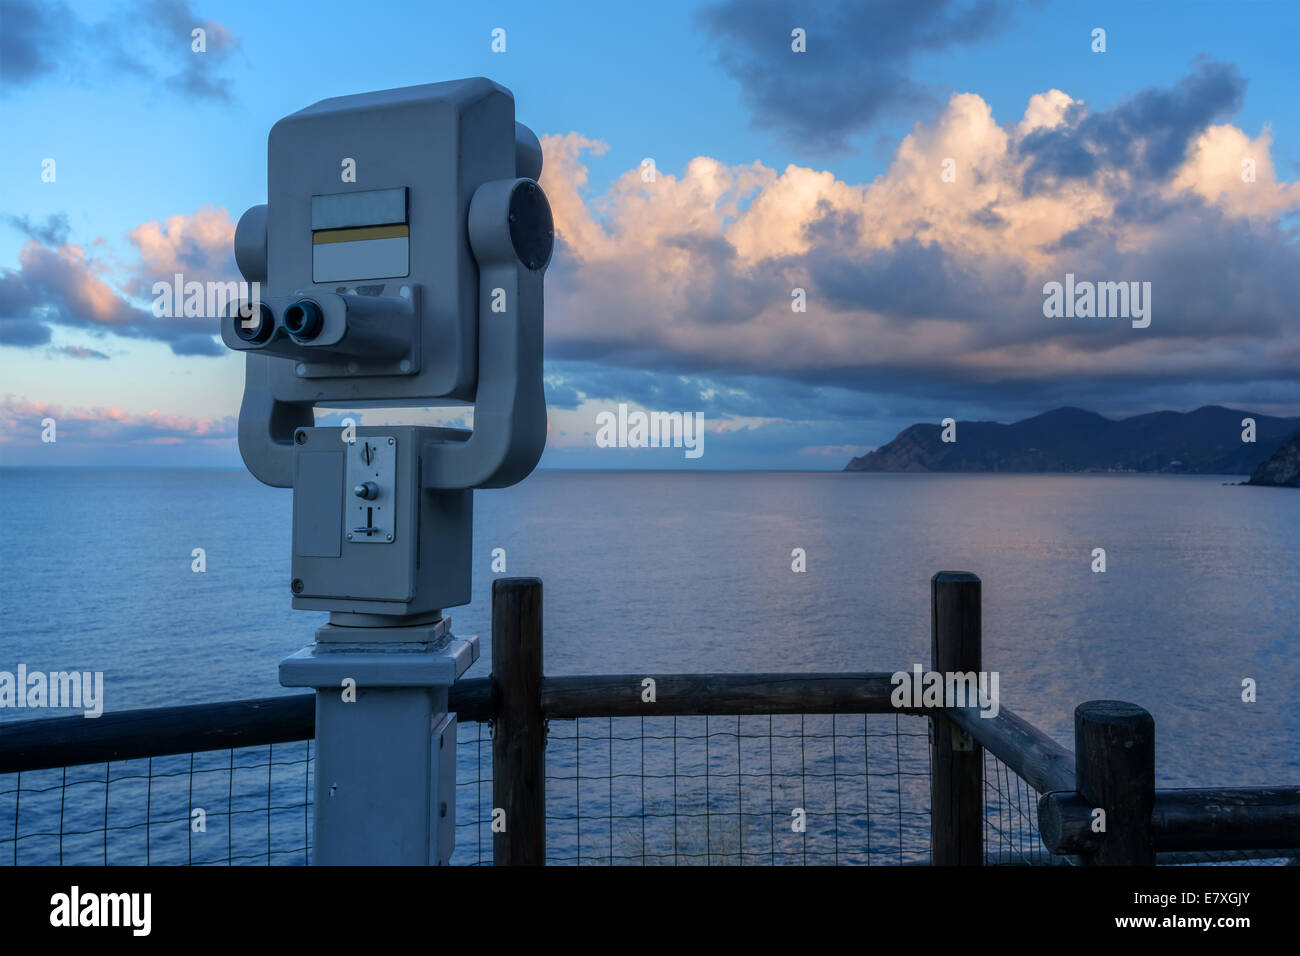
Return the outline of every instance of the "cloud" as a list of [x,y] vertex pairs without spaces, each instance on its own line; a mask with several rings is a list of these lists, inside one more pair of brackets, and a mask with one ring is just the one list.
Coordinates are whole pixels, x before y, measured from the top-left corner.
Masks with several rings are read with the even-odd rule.
[[72,358],[87,359],[108,360],[109,356],[103,352],[79,346],[62,346],[48,350],[53,354],[65,355]]
[[1146,89],[1109,110],[1092,114],[1081,108],[1070,110],[1066,121],[1030,130],[1020,141],[1019,150],[1031,159],[1024,175],[1029,192],[1064,178],[1090,177],[1103,171],[1122,170],[1126,176],[1161,180],[1184,163],[1189,145],[1214,120],[1235,113],[1242,101],[1246,84],[1234,66],[1203,60],[1171,89]]
[[[139,23],[151,31],[158,50],[167,51],[166,62],[176,71],[165,73],[165,80],[172,89],[187,97],[230,101],[229,79],[222,74],[222,70],[242,48],[241,42],[228,28],[218,22],[201,18],[195,14],[188,0],[149,0],[139,6]],[[203,29],[205,49],[201,52],[193,52],[194,29]]]
[[67,242],[70,231],[69,219],[66,213],[59,213],[48,216],[44,224],[32,223],[29,217],[6,214],[4,219],[25,235],[46,245],[61,245]]
[[[727,0],[702,9],[699,19],[711,33],[721,66],[737,81],[757,126],[779,130],[795,146],[811,152],[838,152],[847,149],[850,139],[885,113],[932,104],[934,92],[908,75],[915,54],[939,52],[984,38],[1009,16],[1009,6],[994,0],[890,0],[869,4],[845,0],[827,0],[797,6],[777,0]],[[796,27],[805,30],[806,52],[794,53],[792,32]]]
[[24,84],[45,74],[53,72],[59,67],[58,47],[65,37],[63,30],[64,24],[75,21],[75,17],[65,4],[38,0],[0,0],[0,22],[5,26],[0,32],[0,86],[5,87]]
[[[1235,127],[1226,124],[1207,127],[1189,143],[1186,160],[1169,186],[1168,193],[1172,196],[1188,192],[1194,193],[1209,203],[1239,217],[1256,216],[1273,217],[1300,206],[1300,182],[1279,184],[1271,155],[1272,133],[1268,126],[1254,139]],[[1265,189],[1254,188],[1260,181],[1273,186]]]
[[187,282],[229,281],[238,276],[231,251],[235,224],[224,209],[205,207],[190,215],[170,217],[165,223],[147,222],[132,230],[127,237],[139,252],[139,262],[116,270],[98,250],[99,242],[89,247],[67,243],[66,218],[55,217],[43,228],[24,223],[29,239],[20,249],[17,269],[0,269],[0,345],[37,346],[49,343],[51,324],[165,343],[179,356],[221,356],[227,352],[217,339],[216,323],[212,317],[158,318],[140,300],[153,300],[155,282],[173,283],[176,272]]
[[127,286],[133,294],[147,294],[155,281],[169,280],[177,273],[196,278],[219,280],[237,275],[233,252],[233,239],[236,224],[224,208],[206,206],[189,215],[173,215],[164,222],[153,220],[141,224],[129,232],[127,238],[138,250],[140,262]]
[[547,375],[544,380],[546,405],[548,409],[562,408],[567,409],[577,408],[581,404],[584,394],[562,377],[553,375]]
[[[0,91],[22,87],[65,72],[74,63],[79,76],[101,82],[104,77],[133,76],[152,85],[168,88],[188,99],[230,100],[228,68],[241,48],[240,40],[223,24],[197,16],[188,0],[137,0],[121,14],[103,22],[90,23],[58,0],[0,0]],[[205,51],[194,52],[192,30],[204,30]]]
[[874,448],[869,446],[846,444],[848,445],[828,445],[806,446],[798,450],[798,455],[806,457],[828,457],[838,462],[842,462],[848,459],[861,456]]
[[237,417],[203,418],[166,414],[154,409],[144,413],[130,413],[118,407],[73,408],[6,395],[0,402],[0,445],[40,445],[44,419],[54,419],[59,444],[139,445],[144,444],[168,444],[192,441],[228,443],[236,437]]
[[[791,165],[778,172],[759,163],[732,166],[698,156],[678,175],[661,169],[652,183],[629,169],[592,203],[584,202],[585,154],[604,145],[575,133],[546,137],[544,183],[554,208],[559,246],[547,281],[547,350],[551,362],[624,369],[624,384],[639,382],[633,369],[661,378],[669,392],[676,376],[719,382],[776,380],[878,396],[890,393],[1029,406],[1050,402],[1112,404],[1117,390],[1144,391],[1157,402],[1210,386],[1266,390],[1300,376],[1300,331],[1293,318],[1300,291],[1300,254],[1287,222],[1300,205],[1300,186],[1277,180],[1267,129],[1254,138],[1221,120],[1241,99],[1236,71],[1203,61],[1170,88],[1146,90],[1108,109],[1096,110],[1056,89],[1034,95],[1019,119],[999,126],[982,97],[960,93],[900,141],[888,169],[871,184],[848,184],[826,171]],[[1125,321],[1044,318],[1042,286],[1068,274],[1092,281],[1140,281],[1152,283],[1153,324],[1139,331]],[[762,409],[761,390],[724,396],[751,414],[772,414],[783,393]],[[1242,152],[1255,159],[1255,181],[1241,180]],[[794,289],[804,289],[807,312],[792,311]],[[589,396],[602,394],[590,375],[578,388]],[[1068,158],[1079,150],[1089,157],[1086,165]]]

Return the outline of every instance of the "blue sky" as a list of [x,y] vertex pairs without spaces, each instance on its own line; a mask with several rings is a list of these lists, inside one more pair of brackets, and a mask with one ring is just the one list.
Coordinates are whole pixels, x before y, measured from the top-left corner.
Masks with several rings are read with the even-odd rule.
[[[210,238],[265,196],[265,134],[277,119],[325,97],[479,74],[513,90],[519,119],[548,140],[547,187],[562,236],[548,288],[548,368],[553,439],[544,467],[835,468],[914,421],[945,417],[1013,420],[1068,402],[1116,415],[1217,403],[1299,415],[1294,184],[1300,176],[1300,5],[1294,2],[753,4],[533,4],[209,2],[42,3],[0,0],[0,117],[6,130],[0,170],[0,389],[9,437],[0,450],[10,464],[238,465],[231,427],[242,385],[242,357],[191,353],[127,314],[148,304],[138,291],[171,255],[219,273],[232,267]],[[1145,340],[1117,328],[1044,330],[1036,288],[1075,266],[1100,279],[1152,279],[1166,308]],[[594,447],[594,413],[618,404],[704,413],[714,427],[703,459]],[[935,222],[933,197],[910,171],[956,145],[990,234]],[[683,247],[698,251],[657,275],[636,302],[619,301],[634,254],[665,262]],[[1212,178],[1236,162],[1236,152],[1266,155],[1257,189],[1220,194]],[[774,293],[804,281],[815,304],[805,319],[782,317],[754,283],[771,277]],[[649,156],[665,178],[662,190],[637,196],[625,179]],[[1047,120],[1023,126],[1032,96],[1062,91]],[[41,408],[66,422],[56,448],[39,442]],[[663,244],[647,253],[627,237],[644,220]],[[207,25],[209,52],[191,54],[187,25]],[[84,297],[93,278],[116,299],[94,311]],[[793,59],[789,28],[808,29],[808,53]],[[685,293],[657,301],[651,293],[678,278]],[[506,29],[506,53],[491,52],[491,30]],[[759,248],[764,223],[788,240]],[[1090,50],[1093,28],[1106,29],[1106,52]],[[56,182],[41,182],[43,159],[57,161]],[[1202,273],[1203,288],[1182,288],[1186,270]],[[1093,210],[1075,223],[1070,208]]]

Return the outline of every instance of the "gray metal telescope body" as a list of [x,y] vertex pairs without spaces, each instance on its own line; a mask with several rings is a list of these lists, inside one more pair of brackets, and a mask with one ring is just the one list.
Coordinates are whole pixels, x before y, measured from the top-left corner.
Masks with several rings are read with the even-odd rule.
[[[446,457],[471,459],[445,478],[433,478],[435,487],[494,487],[518,481],[535,464],[545,437],[545,411],[540,374],[510,364],[540,362],[540,283],[549,256],[528,266],[515,256],[507,220],[510,187],[521,177],[535,182],[541,171],[541,148],[532,132],[515,121],[512,94],[487,79],[469,79],[323,100],[276,123],[269,136],[268,205],[251,208],[241,219],[235,237],[236,260],[246,280],[263,282],[266,302],[308,291],[398,298],[402,286],[412,290],[418,340],[406,371],[384,360],[360,360],[357,371],[329,376],[313,375],[311,349],[276,336],[300,362],[275,362],[266,348],[234,337],[229,322],[222,332],[228,346],[249,353],[238,443],[248,468],[263,483],[290,487],[292,429],[311,425],[310,407],[322,403],[379,402],[425,404],[437,398],[472,401],[484,389],[476,413],[491,416],[490,432]],[[350,279],[315,281],[316,225],[344,227],[408,226],[410,268],[397,276],[358,275]],[[480,290],[489,276],[535,303],[539,314],[517,324],[523,338],[535,332],[536,340],[507,342],[506,347],[479,349]],[[405,191],[400,223],[376,192]],[[357,182],[342,183],[342,163],[352,160]],[[513,378],[516,387],[502,395],[501,381]]]
[[[318,863],[446,863],[454,846],[456,717],[447,713],[448,687],[478,656],[478,638],[456,639],[443,610],[471,600],[472,489],[509,486],[532,472],[545,445],[546,419],[542,378],[543,277],[553,246],[552,214],[538,183],[543,156],[536,135],[515,121],[513,95],[492,81],[479,78],[327,99],[276,122],[268,140],[268,203],[247,210],[235,231],[235,259],[244,278],[264,290],[236,304],[220,325],[225,344],[246,354],[245,388],[238,426],[239,449],[250,472],[265,484],[294,488],[291,587],[294,608],[331,612],[315,643],[280,663],[281,684],[316,688],[317,750],[313,860]],[[316,428],[315,409],[473,404],[473,430],[407,425]]]
[[[541,149],[535,134],[515,121],[513,96],[501,85],[479,78],[327,99],[276,122],[268,144],[268,203],[245,212],[236,230],[234,253],[244,278],[265,288],[250,320],[233,311],[221,324],[224,342],[248,356],[237,440],[250,473],[269,485],[295,488],[294,607],[397,616],[423,615],[469,601],[470,489],[509,486],[533,470],[545,444],[546,416],[542,378],[543,277],[554,241],[550,211],[540,187]],[[397,406],[472,403],[474,430],[404,429],[393,466],[411,477],[395,487],[379,486],[398,525],[382,531],[404,555],[382,557],[369,545],[390,540],[373,534],[346,537],[356,527],[349,498],[336,507],[326,502],[333,477],[351,473],[350,448],[314,433],[314,406]],[[397,439],[395,429],[356,430],[358,441],[368,435]]]

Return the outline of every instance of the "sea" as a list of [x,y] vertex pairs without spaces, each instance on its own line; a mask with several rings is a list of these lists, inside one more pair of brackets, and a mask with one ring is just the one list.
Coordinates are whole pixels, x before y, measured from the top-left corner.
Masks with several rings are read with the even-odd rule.
[[[1159,787],[1296,785],[1300,778],[1300,491],[1240,486],[1241,476],[539,471],[516,487],[475,493],[473,602],[449,611],[457,635],[478,635],[482,654],[466,677],[490,673],[490,587],[503,559],[505,576],[535,576],[544,582],[544,666],[547,674],[905,671],[930,660],[929,579],[938,570],[974,571],[983,581],[983,669],[998,672],[1000,702],[1070,748],[1075,705],[1103,697],[1140,703],[1155,719]],[[326,615],[290,609],[291,491],[265,487],[241,470],[0,469],[7,532],[0,537],[0,671],[103,671],[105,712],[302,692],[278,686],[277,663],[306,645]],[[790,820],[812,784],[836,791],[807,816],[814,832],[833,814],[836,833],[812,847],[815,861],[851,861],[867,833],[881,852],[914,862],[923,851],[923,813],[908,807],[923,790],[925,730],[900,737],[906,718],[795,718],[590,720],[552,730],[547,765],[555,769],[556,861],[757,862],[810,851]],[[0,861],[51,862],[56,830],[61,858],[108,853],[109,835],[135,848],[141,826],[86,823],[82,848],[66,831],[72,791],[59,788],[61,825],[31,799],[19,822],[12,777],[0,790]],[[458,854],[484,858],[484,730],[474,730],[458,804]],[[292,862],[305,836],[289,834],[280,861],[265,819],[267,862]],[[0,723],[76,712],[0,708]],[[711,791],[687,814],[684,792],[702,781]],[[665,760],[670,743],[674,762],[647,770],[646,743]],[[102,779],[86,814],[108,814]],[[702,819],[704,829],[683,840],[677,821]],[[287,825],[304,830],[300,793]],[[642,803],[615,792],[640,785]]]

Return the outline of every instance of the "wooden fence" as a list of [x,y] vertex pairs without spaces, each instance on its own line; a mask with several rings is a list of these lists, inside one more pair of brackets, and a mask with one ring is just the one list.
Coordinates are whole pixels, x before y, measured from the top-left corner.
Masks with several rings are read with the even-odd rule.
[[[984,717],[977,706],[929,708],[894,706],[892,672],[546,676],[543,665],[542,582],[521,577],[494,581],[492,596],[492,676],[453,684],[449,705],[460,721],[492,723],[492,807],[504,809],[508,827],[492,836],[495,865],[540,865],[546,861],[546,738],[549,719],[786,714],[914,714],[931,718],[930,861],[937,865],[979,866],[984,862],[985,751],[999,760],[1039,796],[1036,822],[1046,850],[1082,865],[1150,865],[1160,853],[1270,851],[1283,855],[1300,848],[1300,787],[1160,790],[1154,786],[1154,725],[1150,714],[1134,703],[1091,700],[1076,706],[1073,754],[999,702],[997,716]],[[304,740],[314,736],[313,695],[293,696],[111,713],[94,720],[74,716],[0,724],[0,774]],[[978,674],[984,667],[981,646],[981,583],[973,573],[940,571],[931,580],[931,671]],[[653,679],[653,702],[645,679]]]
[[[692,715],[921,713],[931,717],[931,862],[936,865],[982,865],[983,857],[985,748],[1039,793],[1039,829],[1046,849],[1083,865],[1151,865],[1160,851],[1288,851],[1300,848],[1300,787],[1184,790],[1157,790],[1154,785],[1154,721],[1142,707],[1121,701],[1088,701],[1075,708],[1075,753],[1071,753],[1002,704],[991,719],[972,706],[929,711],[892,705],[892,672],[844,674],[646,674],[546,677],[543,669],[542,582],[525,578],[496,581],[493,590],[493,806],[505,808],[510,827],[493,836],[496,865],[541,864],[545,858],[545,721],[550,718]],[[941,674],[981,672],[981,583],[973,573],[940,571],[931,580],[931,670]],[[655,703],[642,700],[646,676],[655,680]]]

